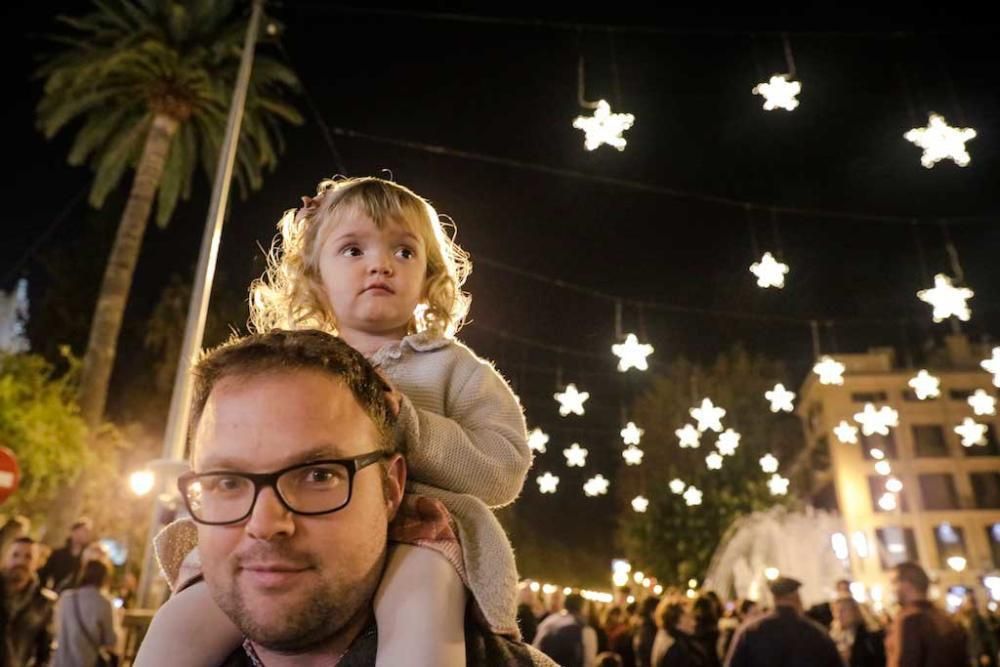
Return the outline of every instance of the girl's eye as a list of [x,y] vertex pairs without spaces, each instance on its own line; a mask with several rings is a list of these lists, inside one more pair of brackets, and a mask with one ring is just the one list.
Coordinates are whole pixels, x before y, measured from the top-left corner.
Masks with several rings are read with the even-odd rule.
[[416,254],[413,250],[409,248],[404,247],[399,249],[398,254],[405,259],[410,259],[415,258]]
[[356,257],[361,255],[361,249],[357,246],[351,245],[345,247],[341,252],[341,254],[347,256]]

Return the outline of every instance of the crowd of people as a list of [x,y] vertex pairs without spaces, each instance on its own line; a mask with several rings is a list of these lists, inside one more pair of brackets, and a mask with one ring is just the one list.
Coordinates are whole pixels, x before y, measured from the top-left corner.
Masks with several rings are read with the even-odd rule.
[[565,596],[559,591],[543,596],[522,581],[518,611],[519,624],[525,640],[565,667],[855,667],[996,667],[1000,662],[1000,616],[991,609],[981,609],[974,594],[968,593],[959,609],[950,614],[927,598],[931,580],[918,564],[908,562],[897,565],[890,574],[896,606],[876,611],[852,597],[849,580],[838,581],[833,599],[805,609],[799,592],[801,582],[782,576],[769,583],[772,604],[768,609],[751,600],[723,601],[716,593],[668,590],[661,596],[648,596],[636,602],[624,588],[613,603],[594,602],[574,593]]

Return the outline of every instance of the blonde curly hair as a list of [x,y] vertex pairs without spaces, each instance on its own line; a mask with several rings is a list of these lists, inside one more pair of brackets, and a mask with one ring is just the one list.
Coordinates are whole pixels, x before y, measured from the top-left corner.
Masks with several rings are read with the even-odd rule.
[[336,316],[323,288],[319,269],[320,249],[329,234],[345,216],[359,211],[367,215],[381,231],[390,221],[405,225],[422,239],[427,253],[427,265],[422,300],[408,323],[408,333],[426,332],[452,337],[464,321],[471,299],[461,288],[471,271],[471,262],[467,253],[454,242],[454,225],[442,220],[430,203],[404,186],[375,177],[327,179],[319,182],[316,197],[303,197],[303,207],[286,211],[278,225],[279,231],[267,256],[267,268],[264,274],[250,285],[250,316],[248,324],[252,332],[262,333],[275,329],[318,329],[338,334]]

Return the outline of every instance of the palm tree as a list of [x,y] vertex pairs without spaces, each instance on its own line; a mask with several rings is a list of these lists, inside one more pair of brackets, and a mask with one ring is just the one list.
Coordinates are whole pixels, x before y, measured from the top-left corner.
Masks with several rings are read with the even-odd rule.
[[[80,381],[79,398],[82,416],[90,427],[97,427],[103,417],[120,328],[143,237],[155,200],[157,225],[166,226],[178,201],[189,197],[196,164],[200,163],[211,180],[221,144],[248,19],[233,0],[94,0],[94,10],[80,18],[60,16],[58,20],[71,30],[52,38],[63,48],[45,60],[36,72],[44,81],[44,92],[37,108],[37,125],[48,139],[77,120],[75,140],[67,157],[71,165],[89,164],[95,175],[88,202],[98,209],[132,166],[136,172],[106,268],[92,323]],[[301,124],[302,116],[286,99],[300,88],[296,74],[266,53],[258,53],[255,60],[239,142],[235,177],[242,197],[262,184],[262,171],[275,168],[278,153],[283,152],[282,123]],[[276,43],[274,22],[269,20],[262,41]]]

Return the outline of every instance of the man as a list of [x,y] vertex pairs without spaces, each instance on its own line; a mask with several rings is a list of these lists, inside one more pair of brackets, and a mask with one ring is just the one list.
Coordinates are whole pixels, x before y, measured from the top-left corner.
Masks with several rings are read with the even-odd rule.
[[755,616],[738,630],[734,638],[725,665],[731,667],[841,667],[842,663],[835,645],[823,627],[803,615],[803,604],[798,591],[802,583],[792,578],[780,577],[769,584],[775,607],[773,612],[760,616]]
[[91,521],[86,518],[81,518],[72,525],[70,535],[67,539],[64,547],[54,550],[43,567],[39,570],[38,575],[43,585],[60,593],[63,589],[75,586],[82,564],[82,552],[92,540]]
[[549,615],[539,624],[533,645],[551,658],[562,667],[593,667],[597,653],[597,638],[596,631],[588,625],[582,615],[584,597],[573,592],[565,597],[563,610],[558,613]]
[[[400,503],[406,480],[406,463],[396,449],[395,418],[383,383],[362,356],[337,338],[317,331],[272,332],[228,343],[205,357],[195,369],[191,451],[193,470],[178,483],[192,516],[198,523],[198,540],[204,578],[216,603],[245,635],[244,646],[226,665],[375,665],[377,640],[372,603],[385,563],[388,525]],[[549,661],[521,643],[488,633],[467,614],[465,638],[468,665],[551,665]]]
[[0,660],[0,667],[41,667],[48,664],[51,651],[53,611],[57,597],[55,593],[43,587],[37,575],[38,546],[30,537],[20,537],[10,543],[4,554],[0,579]]
[[922,567],[915,562],[904,562],[895,566],[890,575],[890,584],[901,609],[890,626],[885,641],[888,667],[935,667],[939,665],[968,665],[966,639],[962,628],[928,600],[927,595],[930,581]]

